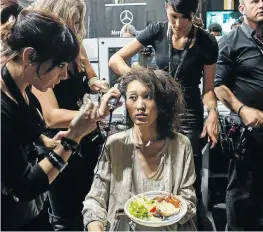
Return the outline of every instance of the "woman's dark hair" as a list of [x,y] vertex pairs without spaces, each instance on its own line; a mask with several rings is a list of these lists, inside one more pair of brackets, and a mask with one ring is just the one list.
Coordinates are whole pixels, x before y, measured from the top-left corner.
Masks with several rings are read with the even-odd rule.
[[41,11],[24,9],[18,15],[17,19],[13,22],[8,23],[1,29],[1,38],[4,49],[2,54],[6,59],[5,63],[11,60],[18,60],[23,49],[27,47],[32,47],[34,50],[30,58],[32,63],[38,64],[37,73],[39,74],[40,65],[44,62],[51,60],[51,67],[46,71],[48,72],[63,62],[70,62],[74,60],[79,53],[79,43],[77,38],[63,22],[58,18],[50,13]]
[[16,18],[17,16],[23,8],[18,4],[17,0],[2,0],[1,3],[1,24],[5,24],[11,16],[14,16]]
[[[156,102],[158,110],[157,125],[157,130],[159,137],[163,138],[167,136],[171,138],[174,136],[174,132],[179,130],[180,124],[179,115],[183,114],[185,109],[185,105],[183,95],[180,84],[171,77],[168,73],[161,70],[157,70],[140,68],[135,68],[125,75],[120,78],[119,80],[121,84],[121,92],[126,93],[128,85],[133,81],[136,80],[142,83],[147,86],[150,90],[153,97]],[[129,118],[130,122],[131,124],[131,119]]]
[[193,15],[195,14],[198,8],[198,6],[199,0],[166,0],[166,3],[172,6],[172,7],[174,11],[182,14],[186,17],[191,20]]

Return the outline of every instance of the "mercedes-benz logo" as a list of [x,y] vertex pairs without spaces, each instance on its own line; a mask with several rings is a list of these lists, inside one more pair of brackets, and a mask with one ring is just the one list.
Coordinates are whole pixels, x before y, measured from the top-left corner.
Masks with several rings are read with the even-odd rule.
[[132,12],[128,10],[124,10],[120,15],[120,20],[122,24],[131,24],[133,20],[133,16]]

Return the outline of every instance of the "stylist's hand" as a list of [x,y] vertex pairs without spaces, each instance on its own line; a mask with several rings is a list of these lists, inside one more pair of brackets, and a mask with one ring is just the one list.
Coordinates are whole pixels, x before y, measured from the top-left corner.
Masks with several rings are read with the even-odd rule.
[[78,114],[71,122],[68,129],[66,137],[67,137],[74,140],[79,143],[81,139],[81,138],[90,133],[96,129],[97,105],[96,107],[89,98],[87,100],[83,108]]
[[216,146],[218,138],[219,131],[218,122],[218,113],[214,110],[210,110],[208,117],[205,122],[204,125],[203,130],[201,134],[201,138],[204,138],[207,134],[208,136],[208,142],[210,142],[212,143],[211,148],[213,148]]
[[[99,109],[98,108],[99,114],[103,117],[105,117],[109,115],[109,108],[108,103],[109,101],[112,97],[117,98],[119,99],[121,95],[120,91],[117,89],[113,87],[114,88],[111,88],[106,94],[105,93],[101,99],[101,103]],[[121,104],[122,106],[122,102],[119,102],[117,106],[118,108]]]
[[109,86],[109,84],[104,80],[96,80],[95,82],[94,80],[90,86],[90,89],[94,92],[98,92],[100,90],[102,92],[106,92],[108,90]]

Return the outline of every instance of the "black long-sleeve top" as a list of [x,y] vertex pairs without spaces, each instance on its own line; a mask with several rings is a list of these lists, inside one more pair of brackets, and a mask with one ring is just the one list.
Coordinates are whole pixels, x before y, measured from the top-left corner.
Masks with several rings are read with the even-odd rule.
[[[2,229],[16,229],[31,221],[39,212],[42,207],[43,199],[42,193],[44,193],[48,188],[49,184],[48,177],[37,163],[37,153],[34,146],[34,142],[44,130],[44,123],[37,111],[35,105],[37,100],[28,88],[27,93],[30,104],[26,107],[20,106],[11,99],[1,90],[1,173],[2,195],[2,203],[1,207],[2,211]],[[7,191],[9,194],[5,195]]]

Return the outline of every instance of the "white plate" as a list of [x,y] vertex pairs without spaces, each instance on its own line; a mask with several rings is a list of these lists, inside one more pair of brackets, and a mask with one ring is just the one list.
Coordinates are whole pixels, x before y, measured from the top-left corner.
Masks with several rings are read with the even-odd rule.
[[[160,191],[149,191],[151,192],[142,193],[132,197],[125,203],[124,210],[127,216],[134,222],[144,226],[153,227],[159,227],[168,226],[176,223],[181,220],[182,217],[186,214],[187,210],[187,205],[185,201],[182,197],[166,192]],[[165,196],[169,196],[172,195],[174,196],[180,201],[181,205],[180,211],[179,213],[166,218],[164,221],[157,222],[153,221],[144,220],[137,218],[130,214],[128,209],[131,202],[138,200],[135,198],[138,197],[144,196],[151,199],[152,198],[159,196],[160,197]]]

